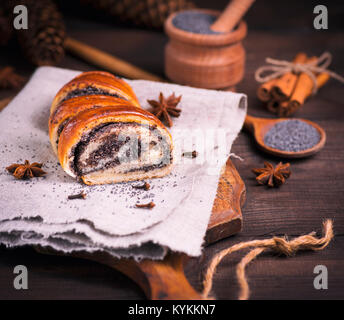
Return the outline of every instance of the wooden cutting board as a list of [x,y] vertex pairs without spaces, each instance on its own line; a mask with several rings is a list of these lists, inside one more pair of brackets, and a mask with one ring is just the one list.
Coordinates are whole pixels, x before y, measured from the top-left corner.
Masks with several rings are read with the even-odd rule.
[[[71,256],[92,260],[109,266],[125,274],[138,284],[144,291],[148,299],[202,299],[202,295],[192,287],[185,276],[184,271],[184,265],[188,257],[184,254],[171,252],[166,256],[164,260],[156,261],[145,259],[138,263],[132,259],[117,259],[105,253],[93,253],[95,254],[83,253],[71,254]],[[213,204],[212,213],[205,238],[206,245],[210,244],[239,232],[242,227],[242,217],[241,208],[245,202],[246,194],[245,185],[233,164],[229,158],[222,170],[218,185],[217,194]],[[46,254],[60,254],[43,248],[36,248],[37,251]],[[11,99],[1,100],[0,107],[0,111],[6,106]]]
[[[95,261],[109,266],[121,272],[126,275],[138,284],[143,290],[148,299],[184,300],[195,299],[202,299],[201,294],[194,289],[188,281],[184,273],[184,265],[188,258],[185,254],[171,252],[162,260],[157,261],[145,259],[138,263],[132,259],[117,259],[106,253],[77,253],[71,254],[71,256]],[[212,214],[209,223],[206,235],[206,245],[210,244],[239,232],[242,227],[242,219],[241,208],[245,201],[246,192],[244,183],[230,159],[228,159],[226,164],[222,170],[218,185],[217,194],[213,205]],[[35,248],[40,252],[46,254],[58,254],[55,252],[40,248]]]

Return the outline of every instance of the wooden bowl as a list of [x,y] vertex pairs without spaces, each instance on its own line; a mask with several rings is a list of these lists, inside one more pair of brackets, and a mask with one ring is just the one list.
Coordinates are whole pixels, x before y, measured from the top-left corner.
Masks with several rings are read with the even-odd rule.
[[[242,42],[247,33],[247,27],[245,22],[241,21],[235,30],[232,32],[217,34],[200,34],[188,32],[177,28],[173,25],[172,21],[178,12],[169,16],[165,23],[165,32],[169,37],[169,41],[165,48],[165,73],[168,78],[174,82],[191,86],[196,87],[212,89],[225,89],[234,86],[243,79],[245,64],[245,51]],[[191,10],[218,16],[221,11],[196,9],[198,10]]]

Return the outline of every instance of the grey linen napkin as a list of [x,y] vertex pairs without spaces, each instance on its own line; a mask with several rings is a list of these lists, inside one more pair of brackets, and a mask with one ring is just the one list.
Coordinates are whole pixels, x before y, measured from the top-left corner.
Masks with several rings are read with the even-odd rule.
[[[192,88],[178,85],[139,80],[127,80],[133,88],[143,108],[148,109],[147,99],[157,99],[160,92],[167,96],[172,93],[183,96],[179,107],[183,110],[179,118],[174,118],[174,125],[171,131],[175,146],[175,165],[170,175],[162,178],[149,180],[152,189],[147,191],[134,189],[135,182],[95,186],[87,186],[82,184],[65,174],[51,148],[48,135],[48,122],[50,105],[57,91],[80,72],[50,67],[40,67],[34,74],[27,85],[0,114],[0,161],[2,168],[0,172],[0,242],[8,246],[35,245],[48,246],[63,252],[105,250],[117,257],[125,257],[162,259],[168,249],[185,253],[191,256],[200,255],[203,241],[216,192],[219,175],[222,167],[230,154],[231,145],[242,127],[246,113],[247,97],[242,94]],[[20,163],[27,159],[31,162],[44,162],[43,169],[49,173],[45,177],[28,180],[16,180],[4,168],[13,163]],[[135,208],[135,203],[145,203],[153,200],[157,207],[151,210]],[[75,194],[83,190],[87,195],[86,199],[68,200],[68,195]],[[197,149],[199,156],[194,159],[186,159],[180,154]]]

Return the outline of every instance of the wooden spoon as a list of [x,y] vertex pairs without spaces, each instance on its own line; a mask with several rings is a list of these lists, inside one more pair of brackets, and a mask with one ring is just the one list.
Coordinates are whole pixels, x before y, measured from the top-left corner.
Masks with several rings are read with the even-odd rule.
[[296,152],[290,151],[284,151],[272,148],[266,145],[264,141],[264,137],[267,132],[276,124],[283,121],[290,120],[289,118],[268,119],[266,118],[258,118],[247,115],[245,120],[244,127],[246,129],[253,134],[257,144],[262,150],[275,156],[287,158],[299,158],[306,157],[312,155],[316,153],[322,149],[325,143],[326,139],[326,133],[320,126],[313,122],[308,120],[302,119],[292,119],[305,122],[315,128],[319,132],[320,136],[320,141],[314,146],[308,149]]

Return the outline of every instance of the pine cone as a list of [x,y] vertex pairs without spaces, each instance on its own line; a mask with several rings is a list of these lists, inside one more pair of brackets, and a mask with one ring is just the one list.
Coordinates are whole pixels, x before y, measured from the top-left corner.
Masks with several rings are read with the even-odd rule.
[[26,6],[29,13],[28,24],[28,29],[16,30],[18,40],[25,54],[32,63],[38,65],[53,65],[58,63],[64,55],[64,49],[63,45],[66,36],[64,23],[62,17],[55,4],[52,0],[11,0],[10,5],[13,13],[13,7],[16,5],[21,4]]
[[0,45],[6,45],[12,36],[13,30],[11,26],[10,20],[7,15],[6,16],[5,9],[2,7],[0,7]]
[[174,12],[187,9],[194,8],[195,6],[191,1],[187,0],[139,0],[141,1],[133,0],[79,0],[84,4],[92,6],[92,7],[115,17],[119,17],[122,21],[131,22],[139,26],[144,26],[154,28],[162,28],[167,17]]

